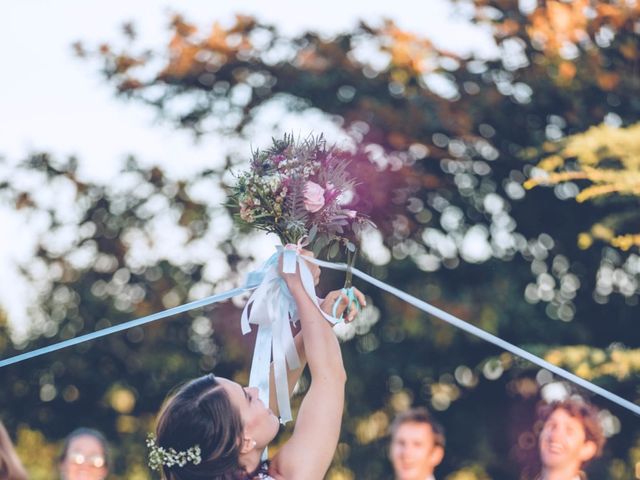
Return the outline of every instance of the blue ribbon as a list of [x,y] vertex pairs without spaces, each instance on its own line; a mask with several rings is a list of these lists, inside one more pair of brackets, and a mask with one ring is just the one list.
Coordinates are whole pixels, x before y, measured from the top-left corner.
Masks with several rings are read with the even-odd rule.
[[29,359],[47,354],[88,341],[94,340],[115,333],[139,326],[181,313],[229,299],[245,292],[256,288],[259,283],[256,283],[257,278],[250,274],[244,287],[238,288],[219,294],[208,297],[160,312],[114,326],[109,327],[87,334],[21,354],[0,361],[0,368],[21,362]]
[[[608,400],[635,414],[640,416],[640,406],[534,355],[529,352],[460,319],[407,293],[353,268],[353,274],[370,284],[379,288],[403,300],[421,310],[473,335],[527,360]],[[213,296],[117,325],[15,356],[0,361],[0,368],[88,341],[99,338],[177,314],[225,300],[261,286],[265,282],[269,271],[277,266],[279,251],[266,262],[262,269],[250,273],[244,286]],[[271,352],[269,346],[275,334],[268,326],[260,323],[251,374],[255,384],[262,387],[260,397],[267,405],[269,401],[269,368]],[[312,262],[322,267],[345,272],[349,267],[345,263],[338,264],[305,257],[305,261],[297,257],[297,264],[301,269],[302,280],[313,280],[304,261]],[[245,323],[246,307],[243,316],[243,334],[251,330],[248,316]],[[297,313],[291,309],[291,303],[288,302],[290,319],[297,319]],[[279,290],[286,297],[283,282],[279,280]],[[324,317],[333,322],[338,320],[323,313]],[[314,292],[312,299],[317,302]],[[254,314],[255,306],[250,313]]]
[[[383,290],[427,313],[451,325],[499,347],[515,355],[543,368],[604,398],[640,416],[640,406],[559,367],[533,354],[471,324],[457,317],[371,276],[353,267],[352,273],[366,282]],[[338,264],[310,258],[309,261],[323,267],[346,272],[349,266],[343,263]]]
[[248,384],[259,389],[259,398],[268,406],[270,397],[270,359],[273,358],[274,376],[278,408],[281,422],[285,423],[292,420],[287,373],[287,367],[292,370],[300,367],[300,361],[295,346],[290,324],[295,324],[299,318],[296,304],[278,270],[279,257],[282,256],[282,269],[284,273],[293,274],[299,268],[303,287],[309,297],[327,320],[334,324],[341,321],[322,312],[315,291],[314,280],[303,256],[299,255],[298,248],[279,247],[277,252],[264,264],[256,278],[261,277],[261,281],[249,299],[242,313],[241,322],[243,334],[250,333],[252,324],[259,326]]

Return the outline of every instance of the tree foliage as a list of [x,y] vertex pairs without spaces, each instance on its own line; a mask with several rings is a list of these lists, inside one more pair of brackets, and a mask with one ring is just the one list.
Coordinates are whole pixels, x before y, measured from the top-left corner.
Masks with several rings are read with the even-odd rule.
[[614,200],[612,209],[597,223],[591,226],[589,233],[581,233],[578,239],[580,248],[589,248],[595,239],[602,240],[624,251],[640,246],[640,235],[637,231],[640,220],[638,216],[638,197],[640,197],[640,124],[635,124],[626,128],[620,128],[603,125],[592,127],[585,133],[572,135],[559,144],[548,145],[546,150],[551,150],[538,165],[544,174],[530,179],[525,183],[525,187],[531,188],[539,184],[574,186],[578,183],[587,184],[575,196],[576,202]]
[[[404,31],[390,21],[375,26],[363,23],[330,39],[313,31],[291,38],[255,19],[240,16],[230,28],[217,24],[204,31],[178,15],[172,21],[169,45],[145,47],[131,24],[124,27],[126,47],[76,45],[77,53],[100,64],[100,71],[122,100],[147,105],[163,120],[200,136],[221,132],[229,139],[251,139],[258,129],[279,127],[279,118],[262,118],[273,107],[302,119],[307,111],[322,112],[327,122],[349,134],[359,161],[357,174],[371,197],[368,213],[380,229],[380,245],[375,234],[365,240],[362,269],[638,403],[637,311],[640,259],[635,245],[624,251],[598,242],[588,249],[577,237],[588,228],[617,217],[621,205],[628,209],[623,223],[607,225],[618,233],[637,232],[637,192],[631,184],[628,195],[577,204],[576,187],[559,180],[575,171],[604,175],[612,157],[638,162],[632,152],[634,124],[638,121],[637,29],[640,7],[635,2],[532,2],[528,10],[512,0],[474,0],[471,21],[488,27],[499,54],[494,58],[465,57],[447,51],[420,35]],[[248,157],[229,154],[224,165],[176,182],[157,168],[147,170],[130,161],[116,189],[79,180],[72,162],[62,163],[45,155],[34,155],[21,168],[42,181],[29,189],[8,178],[2,185],[2,201],[15,205],[28,218],[46,218],[41,244],[26,271],[42,288],[33,338],[20,348],[32,348],[165,308],[232,285],[249,263],[241,246],[247,234],[231,228],[231,213],[205,193],[229,191],[227,169],[244,165]],[[425,404],[436,410],[448,431],[447,452],[439,477],[513,479],[535,456],[533,411],[550,377],[519,360],[424,315],[392,297],[367,288],[373,306],[353,329],[344,333],[344,355],[349,377],[343,434],[329,478],[388,478],[386,431],[394,414],[412,404]],[[10,405],[9,426],[15,431],[20,423],[55,440],[70,430],[69,418],[103,429],[118,447],[117,474],[129,478],[147,478],[142,465],[144,436],[166,391],[181,380],[215,368],[216,373],[246,381],[250,339],[239,338],[236,308],[230,303],[205,314],[198,312],[3,370],[3,404]],[[627,479],[640,455],[637,419],[602,401],[613,427],[604,458],[590,467],[594,478]],[[72,214],[41,203],[35,191],[66,192],[73,200]],[[523,189],[524,182],[551,164],[549,178],[557,180],[554,189]],[[171,254],[149,254],[175,237],[164,232],[178,232]],[[4,335],[3,357],[18,351]],[[324,286],[339,285],[343,279],[327,273]],[[70,228],[64,249],[53,240]],[[586,145],[605,147],[593,153]]]

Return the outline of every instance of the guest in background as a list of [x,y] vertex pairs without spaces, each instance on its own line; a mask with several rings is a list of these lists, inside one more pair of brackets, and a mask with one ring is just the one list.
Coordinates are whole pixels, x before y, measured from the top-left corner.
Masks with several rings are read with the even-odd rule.
[[435,468],[440,464],[444,456],[445,442],[444,429],[430,414],[425,408],[413,408],[397,415],[392,424],[391,431],[390,459],[393,465],[396,480],[435,480],[434,473]]
[[543,423],[542,429],[539,436],[539,450],[542,469],[536,480],[583,480],[587,478],[582,468],[590,461],[601,454],[605,441],[603,430],[598,417],[598,410],[592,405],[581,400],[569,399],[561,402],[555,402],[545,406],[541,410],[539,416]]
[[28,476],[18,457],[8,433],[2,423],[0,421],[0,480],[27,480]]
[[59,466],[60,476],[62,480],[103,480],[108,476],[109,470],[109,452],[107,442],[103,434],[96,430],[85,428],[78,428],[71,433],[66,437],[60,457]]

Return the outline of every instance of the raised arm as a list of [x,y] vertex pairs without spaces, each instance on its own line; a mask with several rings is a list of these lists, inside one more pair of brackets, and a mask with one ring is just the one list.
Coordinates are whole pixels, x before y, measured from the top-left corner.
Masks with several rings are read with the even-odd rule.
[[[325,299],[321,301],[320,306],[323,311],[328,314],[333,314],[333,305],[340,297],[341,301],[336,309],[336,315],[339,319],[344,313],[344,321],[348,323],[354,319],[357,313],[356,309],[351,309],[347,310],[349,298],[340,290],[336,290],[328,293]],[[288,370],[287,375],[289,390],[289,396],[291,396],[294,388],[306,366],[307,362],[302,332],[299,332],[294,338],[295,345],[300,361],[300,367],[296,369]],[[270,393],[269,406],[276,415],[279,415],[279,410],[276,392],[274,370],[274,366],[272,362],[270,373]],[[355,289],[355,292],[361,305],[365,304],[364,296],[359,290]]]
[[346,379],[339,343],[328,323],[304,290],[298,273],[282,274],[299,310],[304,348],[311,374],[311,384],[299,410],[292,437],[280,450],[273,460],[273,468],[287,480],[321,480],[327,471],[333,457],[340,433],[344,403],[344,390]]

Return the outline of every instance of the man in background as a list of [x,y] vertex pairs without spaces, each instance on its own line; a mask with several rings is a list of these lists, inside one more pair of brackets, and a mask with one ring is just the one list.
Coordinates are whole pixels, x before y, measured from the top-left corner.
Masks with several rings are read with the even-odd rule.
[[389,455],[393,466],[396,480],[435,480],[434,470],[441,462],[444,456],[445,440],[444,430],[440,424],[436,422],[425,408],[413,408],[396,416],[391,426],[391,442]]

